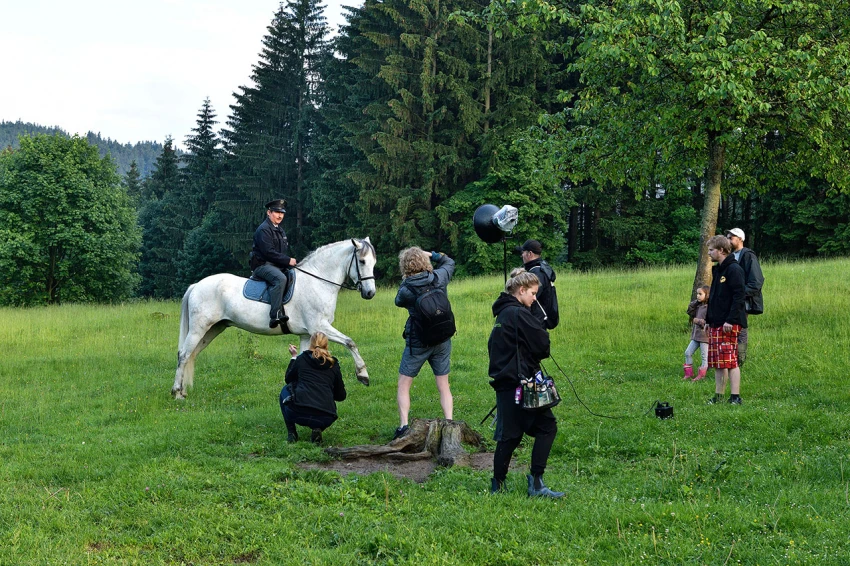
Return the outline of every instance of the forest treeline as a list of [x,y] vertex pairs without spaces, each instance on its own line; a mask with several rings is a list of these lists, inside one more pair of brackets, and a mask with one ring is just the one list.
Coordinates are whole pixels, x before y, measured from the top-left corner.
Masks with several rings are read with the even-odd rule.
[[740,226],[747,232],[747,244],[763,256],[846,255],[850,249],[850,76],[850,7],[847,2],[817,4],[788,1],[720,2],[682,7],[678,2],[480,2],[472,0],[369,0],[347,11],[347,25],[331,38],[319,1],[289,0],[273,15],[248,85],[240,86],[220,130],[215,109],[205,100],[181,156],[168,138],[148,175],[131,164],[120,183],[137,216],[138,249],[134,288],[141,296],[179,297],[191,282],[222,270],[245,275],[254,230],[264,217],[264,203],[276,197],[288,200],[285,228],[296,258],[333,240],[370,236],[379,253],[379,277],[397,278],[397,251],[412,244],[449,253],[458,260],[460,275],[501,271],[503,246],[481,242],[472,228],[473,213],[482,203],[517,206],[520,220],[507,245],[533,237],[543,242],[547,259],[576,269],[694,262],[697,283],[706,277],[705,240],[718,231]]
[[[98,148],[101,157],[110,155],[117,166],[119,174],[126,175],[130,168],[132,163],[135,162],[141,176],[147,178],[153,171],[156,160],[163,148],[163,144],[152,141],[145,141],[123,144],[110,138],[103,138],[100,133],[88,131],[85,137],[87,141]],[[8,147],[17,148],[19,137],[41,134],[70,136],[67,132],[56,126],[49,127],[18,121],[0,121],[0,149]]]

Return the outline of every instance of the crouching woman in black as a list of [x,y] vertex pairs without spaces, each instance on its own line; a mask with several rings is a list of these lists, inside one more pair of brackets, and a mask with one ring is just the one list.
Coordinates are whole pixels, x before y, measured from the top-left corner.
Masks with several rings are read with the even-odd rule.
[[494,438],[497,442],[494,459],[491,493],[495,493],[503,490],[513,452],[519,444],[524,433],[535,438],[531,456],[531,473],[527,476],[529,496],[562,497],[565,493],[552,491],[544,485],[542,478],[557,431],[556,419],[551,410],[531,411],[523,410],[516,390],[520,387],[520,375],[531,379],[540,368],[540,361],[548,357],[550,350],[549,336],[539,320],[530,312],[530,307],[536,299],[539,283],[537,276],[522,270],[510,278],[505,285],[505,290],[491,307],[496,320],[488,342],[490,383],[495,391],[497,408],[496,427]]
[[289,351],[293,355],[285,374],[285,385],[280,394],[280,406],[288,432],[288,442],[295,442],[299,439],[295,424],[312,428],[311,441],[318,444],[322,442],[322,432],[337,419],[336,401],[345,401],[347,394],[342,378],[338,360],[328,352],[328,338],[323,332],[316,332],[311,336],[309,349],[299,355],[296,346],[289,344]]

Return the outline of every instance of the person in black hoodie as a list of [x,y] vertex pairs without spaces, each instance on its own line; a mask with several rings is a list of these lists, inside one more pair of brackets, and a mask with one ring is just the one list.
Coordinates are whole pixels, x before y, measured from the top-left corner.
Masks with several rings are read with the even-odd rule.
[[540,411],[523,410],[520,403],[520,376],[532,378],[540,368],[540,361],[549,356],[550,343],[548,333],[529,309],[536,299],[539,283],[537,276],[520,269],[514,270],[504,289],[491,308],[496,319],[488,343],[490,385],[495,389],[497,412],[494,438],[497,442],[494,458],[491,494],[503,491],[512,455],[525,433],[535,438],[531,456],[531,468],[528,477],[528,496],[563,497],[565,493],[553,491],[544,485],[542,478],[557,431],[556,419],[550,408]]
[[[733,228],[726,233],[726,237],[730,242],[732,254],[742,269],[745,277],[745,309],[748,315],[757,315],[763,313],[764,307],[762,290],[765,280],[757,257],[754,251],[744,246],[745,234],[741,228]],[[738,358],[739,366],[743,366],[746,360],[749,329],[745,326],[738,337]]]
[[299,439],[295,424],[312,428],[311,441],[318,444],[322,442],[322,432],[337,420],[336,401],[344,401],[347,396],[337,358],[333,357],[328,350],[328,338],[323,332],[315,332],[310,339],[310,348],[299,355],[296,347],[290,343],[289,350],[292,356],[285,374],[285,384],[280,394],[280,406],[288,432],[288,442],[295,442]]
[[708,240],[708,253],[710,258],[718,263],[712,269],[712,280],[706,317],[709,335],[709,366],[715,368],[715,394],[709,401],[710,405],[719,402],[724,394],[727,377],[730,384],[730,397],[728,402],[734,404],[742,404],[740,393],[741,372],[738,362],[738,337],[742,329],[747,327],[747,316],[745,308],[745,278],[743,270],[731,253],[731,244],[725,236],[716,235]]
[[540,282],[537,299],[530,308],[531,312],[540,320],[545,329],[553,329],[559,324],[559,306],[555,286],[556,274],[550,265],[541,258],[542,246],[538,240],[529,239],[521,246],[516,248],[514,252],[521,256],[524,263],[525,270],[536,275]]

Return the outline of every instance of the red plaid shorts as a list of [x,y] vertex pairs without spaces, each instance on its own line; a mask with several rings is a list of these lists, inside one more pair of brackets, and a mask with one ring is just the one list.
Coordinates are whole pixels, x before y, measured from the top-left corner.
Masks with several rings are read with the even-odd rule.
[[733,369],[738,367],[738,336],[742,328],[740,325],[733,325],[730,332],[725,332],[722,327],[708,327],[709,339],[708,366],[717,369]]

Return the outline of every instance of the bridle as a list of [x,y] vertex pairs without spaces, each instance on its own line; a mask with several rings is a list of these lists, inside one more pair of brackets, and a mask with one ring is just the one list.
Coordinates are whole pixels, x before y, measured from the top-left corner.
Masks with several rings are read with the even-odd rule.
[[354,247],[348,267],[346,271],[347,276],[349,274],[353,263],[357,274],[357,280],[353,285],[344,280],[342,284],[340,284],[304,270],[298,266],[294,266],[293,268],[305,274],[338,287],[353,290],[362,291],[362,281],[375,280],[374,276],[363,277],[360,272],[359,266],[359,262],[355,261],[357,257],[357,247],[355,241],[352,239],[351,241]]

